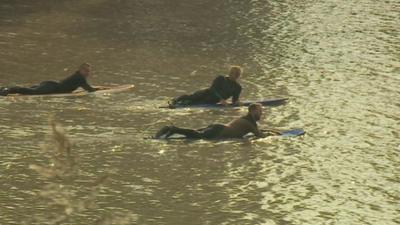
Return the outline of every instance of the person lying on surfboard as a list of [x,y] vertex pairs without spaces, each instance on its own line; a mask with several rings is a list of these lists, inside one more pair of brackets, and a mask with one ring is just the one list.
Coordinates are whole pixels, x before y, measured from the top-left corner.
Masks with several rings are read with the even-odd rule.
[[190,95],[183,95],[173,99],[171,102],[168,102],[170,108],[174,108],[175,105],[185,105],[208,104],[217,104],[228,105],[227,99],[232,98],[232,105],[239,105],[239,98],[242,88],[238,81],[238,80],[242,73],[242,68],[239,66],[231,66],[229,73],[229,75],[225,77],[221,75],[215,78],[210,88],[203,89],[196,92]]
[[89,92],[93,92],[102,88],[94,88],[88,84],[87,79],[90,75],[92,66],[88,63],[84,63],[79,66],[78,70],[72,75],[59,82],[53,81],[46,81],[42,82],[38,85],[30,87],[21,87],[17,86],[8,88],[0,88],[0,95],[5,96],[9,94],[36,95],[53,94],[70,93],[74,91],[80,87]]
[[[189,139],[208,139],[231,138],[241,138],[247,134],[252,133],[258,137],[264,137],[266,136],[263,132],[259,130],[257,123],[260,119],[262,115],[262,105],[257,103],[249,105],[247,115],[241,117],[236,119],[225,125],[221,124],[213,124],[208,126],[204,128],[196,129],[197,130],[191,129],[181,128],[174,126],[166,126],[157,132],[154,138],[159,139],[165,139],[175,134],[185,135],[184,136]],[[275,132],[278,134],[280,132]]]

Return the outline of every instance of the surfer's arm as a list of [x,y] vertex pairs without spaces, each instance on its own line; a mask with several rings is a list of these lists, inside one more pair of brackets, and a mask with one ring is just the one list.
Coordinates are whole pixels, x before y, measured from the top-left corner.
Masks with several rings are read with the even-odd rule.
[[101,89],[99,88],[97,88],[90,86],[86,80],[87,79],[83,79],[80,86],[85,90],[89,92],[93,92],[99,90]]
[[239,106],[241,104],[239,100],[240,95],[242,90],[242,88],[238,83],[238,85],[232,97],[232,103],[233,105],[237,105]]
[[259,130],[257,126],[251,125],[251,129],[250,127],[252,133],[257,137],[262,138],[267,136],[263,133],[263,132]]
[[219,92],[220,92],[222,85],[224,81],[224,77],[222,76],[217,76],[219,77],[215,78],[210,89],[215,96],[219,99],[220,99],[221,102],[219,103],[226,105],[223,102],[223,100],[225,100],[221,95]]

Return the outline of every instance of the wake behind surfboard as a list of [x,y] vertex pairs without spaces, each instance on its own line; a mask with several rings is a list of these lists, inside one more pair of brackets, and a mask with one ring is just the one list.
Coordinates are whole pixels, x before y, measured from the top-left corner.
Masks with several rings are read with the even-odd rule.
[[106,95],[114,93],[126,92],[131,90],[134,89],[134,85],[130,84],[125,85],[105,86],[93,86],[96,88],[101,88],[103,89],[92,92],[88,92],[84,90],[80,89],[71,93],[53,94],[35,95],[31,95],[11,94],[4,97],[8,98],[11,97],[11,98],[15,97],[19,98],[26,97],[32,98],[30,97],[48,97],[52,98],[57,97],[78,97],[92,95]]
[[158,108],[161,108],[177,109],[182,108],[213,108],[217,109],[228,108],[232,108],[248,106],[254,103],[258,103],[264,106],[279,106],[285,104],[288,99],[289,98],[278,98],[274,99],[268,99],[256,101],[249,101],[241,102],[240,106],[229,104],[231,105],[226,106],[219,104],[205,104],[185,105],[181,105],[179,104],[171,106],[162,106]]

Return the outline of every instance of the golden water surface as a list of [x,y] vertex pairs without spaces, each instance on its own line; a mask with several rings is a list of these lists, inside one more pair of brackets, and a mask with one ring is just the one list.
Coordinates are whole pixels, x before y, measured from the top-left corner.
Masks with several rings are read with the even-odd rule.
[[[87,61],[94,65],[94,74],[90,80],[91,84],[136,84],[136,91],[104,96],[89,96],[78,98],[0,98],[0,224],[46,224],[61,214],[68,216],[61,224],[95,224],[98,218],[131,215],[133,219],[128,224],[212,225],[295,224],[400,224],[400,38],[400,0],[270,0],[235,1],[133,0],[53,0],[0,0],[0,86],[35,84],[43,80],[58,80],[74,72],[76,66]],[[197,128],[216,122],[224,123],[245,113],[246,109],[207,109],[177,110],[159,109],[169,98],[207,86],[216,75],[225,74],[232,63],[244,66],[242,99],[261,99],[277,97],[290,97],[288,104],[267,109],[259,125],[282,129],[303,128],[308,134],[297,138],[281,138],[271,137],[255,140],[197,141],[157,141],[145,139],[161,127],[172,123],[178,126]],[[40,146],[50,130],[47,119],[52,116],[56,117],[64,127],[73,145],[73,150],[79,165],[79,179],[71,185],[71,195],[83,200],[87,196],[79,191],[90,190],[91,181],[105,174],[109,176],[96,195],[96,207],[64,210],[38,195],[49,182],[28,167],[33,164],[47,165]]]

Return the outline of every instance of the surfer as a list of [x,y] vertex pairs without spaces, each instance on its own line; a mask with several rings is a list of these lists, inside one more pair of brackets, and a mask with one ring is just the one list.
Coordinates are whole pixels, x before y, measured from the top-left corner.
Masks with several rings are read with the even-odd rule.
[[207,139],[230,138],[241,138],[245,135],[249,133],[253,133],[256,137],[265,137],[265,134],[260,131],[256,122],[259,121],[262,115],[262,105],[257,103],[249,105],[247,115],[241,117],[236,119],[225,125],[221,124],[213,124],[206,127],[194,130],[195,129],[189,129],[181,128],[174,126],[166,126],[156,133],[157,134],[153,137],[157,139],[167,138],[174,134],[179,134],[184,136],[189,139]]
[[70,93],[74,91],[80,87],[89,92],[91,92],[101,89],[99,88],[94,88],[88,84],[87,79],[90,75],[92,66],[88,63],[84,63],[79,66],[78,70],[72,75],[59,82],[53,81],[46,81],[42,82],[38,85],[30,87],[21,87],[17,86],[8,88],[0,88],[0,95],[7,96],[5,95],[11,94],[34,95],[51,94]]
[[173,99],[169,104],[170,108],[174,108],[175,105],[185,105],[208,104],[215,104],[219,103],[223,105],[228,105],[227,99],[232,98],[232,105],[239,105],[239,98],[242,88],[238,81],[238,80],[242,73],[242,68],[239,66],[231,66],[228,76],[224,76],[220,75],[215,78],[210,88],[203,89],[196,92],[190,95],[183,95]]

